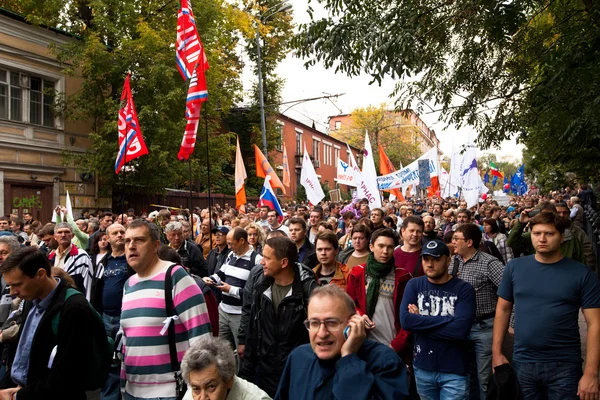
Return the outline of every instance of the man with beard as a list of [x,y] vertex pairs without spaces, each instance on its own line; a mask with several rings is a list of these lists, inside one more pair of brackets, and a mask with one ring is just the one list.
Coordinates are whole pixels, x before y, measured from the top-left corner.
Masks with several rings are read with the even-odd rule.
[[394,254],[395,264],[397,268],[403,268],[413,277],[419,276],[423,275],[420,259],[424,226],[423,220],[421,218],[414,216],[410,216],[405,218],[402,224],[401,233],[403,245],[395,249]]
[[426,216],[422,218],[424,226],[422,242],[423,245],[427,244],[429,241],[439,239],[436,230],[436,222],[434,218],[430,216]]

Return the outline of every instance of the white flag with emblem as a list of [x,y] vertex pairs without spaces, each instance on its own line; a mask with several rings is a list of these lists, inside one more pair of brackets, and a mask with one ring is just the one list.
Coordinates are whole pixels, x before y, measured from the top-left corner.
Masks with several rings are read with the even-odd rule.
[[304,143],[304,152],[303,159],[300,182],[305,189],[308,200],[314,205],[318,204],[325,196],[322,188],[313,165],[306,149],[306,145]]

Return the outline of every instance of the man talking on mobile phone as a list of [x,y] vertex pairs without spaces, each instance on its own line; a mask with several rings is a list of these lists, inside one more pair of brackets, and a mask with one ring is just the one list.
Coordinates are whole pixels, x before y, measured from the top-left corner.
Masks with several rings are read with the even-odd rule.
[[368,399],[408,399],[408,385],[406,368],[401,358],[389,347],[377,342],[366,339],[367,316],[357,314],[352,300],[348,294],[335,285],[327,285],[316,288],[312,293],[308,306],[308,317],[305,322],[305,326],[309,333],[310,344],[301,345],[292,352],[287,360],[275,399],[351,399],[355,400]]

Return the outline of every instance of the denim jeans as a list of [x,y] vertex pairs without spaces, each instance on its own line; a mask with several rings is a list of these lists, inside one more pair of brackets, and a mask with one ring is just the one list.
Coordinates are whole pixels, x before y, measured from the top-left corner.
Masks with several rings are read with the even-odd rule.
[[529,363],[520,363],[513,360],[513,365],[521,390],[524,400],[574,400],[578,399],[577,393],[579,380],[582,378],[582,362],[551,362]]
[[[101,400],[121,400],[120,383],[120,364],[113,364],[110,369],[108,376],[104,386],[101,391]],[[102,318],[104,323],[106,334],[114,339],[120,328],[120,316],[111,316],[103,313]]]
[[474,400],[478,398],[482,400],[486,400],[486,395],[488,383],[492,375],[492,338],[494,317],[474,322],[470,332],[469,339],[470,343],[474,350],[477,370],[475,376],[471,375],[471,381],[479,381],[479,396],[471,390],[471,396]]
[[417,392],[422,400],[467,400],[469,396],[469,376],[447,373],[435,372],[414,368],[414,372],[416,380]]

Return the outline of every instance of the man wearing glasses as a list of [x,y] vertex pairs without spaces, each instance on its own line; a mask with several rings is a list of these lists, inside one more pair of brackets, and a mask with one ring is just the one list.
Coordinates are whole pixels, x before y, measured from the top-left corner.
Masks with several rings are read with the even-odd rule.
[[356,314],[354,303],[348,294],[335,285],[326,285],[313,290],[308,307],[308,317],[304,324],[309,333],[310,344],[300,346],[293,351],[288,358],[275,399],[372,399],[408,399],[408,390],[406,368],[403,362],[390,347],[374,341],[366,339],[367,316]]

